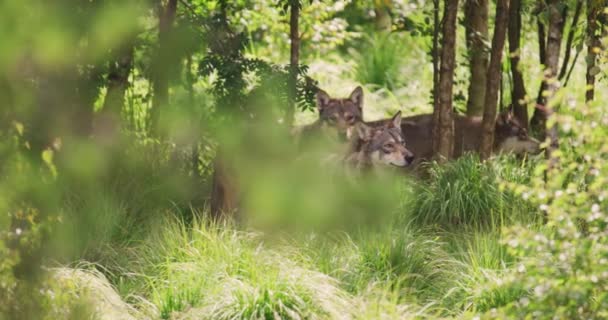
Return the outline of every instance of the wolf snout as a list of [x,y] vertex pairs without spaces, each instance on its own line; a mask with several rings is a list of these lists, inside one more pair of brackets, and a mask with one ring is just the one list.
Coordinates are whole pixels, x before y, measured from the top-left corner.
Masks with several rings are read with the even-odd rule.
[[415,161],[415,156],[412,154],[410,154],[405,156],[406,163],[409,164],[413,163],[414,159]]

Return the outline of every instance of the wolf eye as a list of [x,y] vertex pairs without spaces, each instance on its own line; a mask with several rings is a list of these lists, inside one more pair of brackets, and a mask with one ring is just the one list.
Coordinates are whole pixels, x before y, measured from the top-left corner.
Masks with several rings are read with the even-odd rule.
[[382,148],[382,149],[385,154],[389,154],[389,153],[393,152],[394,146],[391,144],[385,144]]

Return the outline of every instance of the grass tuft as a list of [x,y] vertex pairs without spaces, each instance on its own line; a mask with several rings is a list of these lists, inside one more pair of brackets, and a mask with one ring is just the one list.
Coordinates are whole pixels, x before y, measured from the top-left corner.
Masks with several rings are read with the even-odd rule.
[[159,316],[164,319],[175,317],[182,319],[265,319],[338,318],[349,311],[351,297],[340,288],[334,279],[319,272],[305,268],[276,251],[265,247],[258,235],[239,231],[228,225],[221,226],[195,220],[191,228],[177,222],[166,223],[162,232],[146,241],[134,259],[140,275],[137,280],[144,284],[129,286],[139,294],[144,295],[157,307]]
[[528,178],[527,169],[508,159],[498,159],[481,163],[476,155],[467,155],[455,161],[443,165],[433,164],[429,168],[431,177],[427,182],[423,182],[418,185],[413,202],[407,209],[409,217],[418,224],[425,225],[435,225],[445,228],[450,228],[456,226],[466,226],[476,228],[490,227],[496,229],[506,224],[517,222],[531,222],[538,218],[532,206],[513,192],[503,187],[503,182],[525,183]]
[[351,53],[354,57],[356,62],[355,77],[360,83],[373,84],[392,90],[398,88],[402,84],[403,80],[402,68],[403,64],[403,57],[407,53],[400,39],[394,34],[387,33],[387,34],[382,33],[365,38],[362,47],[359,51],[354,51]]

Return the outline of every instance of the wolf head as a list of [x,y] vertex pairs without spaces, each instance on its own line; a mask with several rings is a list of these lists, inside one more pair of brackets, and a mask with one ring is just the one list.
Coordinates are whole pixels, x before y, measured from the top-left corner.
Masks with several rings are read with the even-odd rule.
[[373,165],[391,165],[401,167],[405,167],[411,164],[414,160],[414,154],[406,148],[401,129],[401,112],[398,112],[391,120],[378,127],[371,127],[363,123],[356,124],[356,133],[360,142],[359,149],[363,157]]
[[514,118],[511,112],[501,112],[497,118],[495,128],[495,145],[498,152],[512,153],[522,155],[527,153],[536,154],[541,151],[539,141],[529,136],[527,131],[516,118]]
[[319,118],[323,129],[327,131],[334,131],[340,139],[345,140],[351,136],[354,125],[363,121],[362,117],[363,97],[363,91],[360,86],[355,88],[348,98],[331,98],[325,91],[321,90],[317,93],[316,98],[317,105],[319,112]]

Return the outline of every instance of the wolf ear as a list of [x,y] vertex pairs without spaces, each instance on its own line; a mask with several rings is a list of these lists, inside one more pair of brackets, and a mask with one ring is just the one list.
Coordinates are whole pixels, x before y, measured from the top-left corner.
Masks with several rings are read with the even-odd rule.
[[505,125],[510,122],[512,118],[512,114],[510,111],[506,110],[499,113],[497,117],[496,122],[499,125]]
[[352,92],[349,97],[350,100],[361,110],[362,110],[363,104],[363,90],[361,86],[357,86]]
[[391,119],[387,126],[390,128],[396,128],[400,129],[401,127],[401,122],[402,118],[401,115],[401,111],[398,111]]
[[364,141],[369,141],[372,137],[372,132],[373,128],[364,124],[365,123],[357,123],[355,126],[355,131],[358,138]]
[[329,95],[324,91],[320,89],[319,90],[316,94],[316,101],[317,107],[319,110],[320,111],[329,103],[330,99]]

